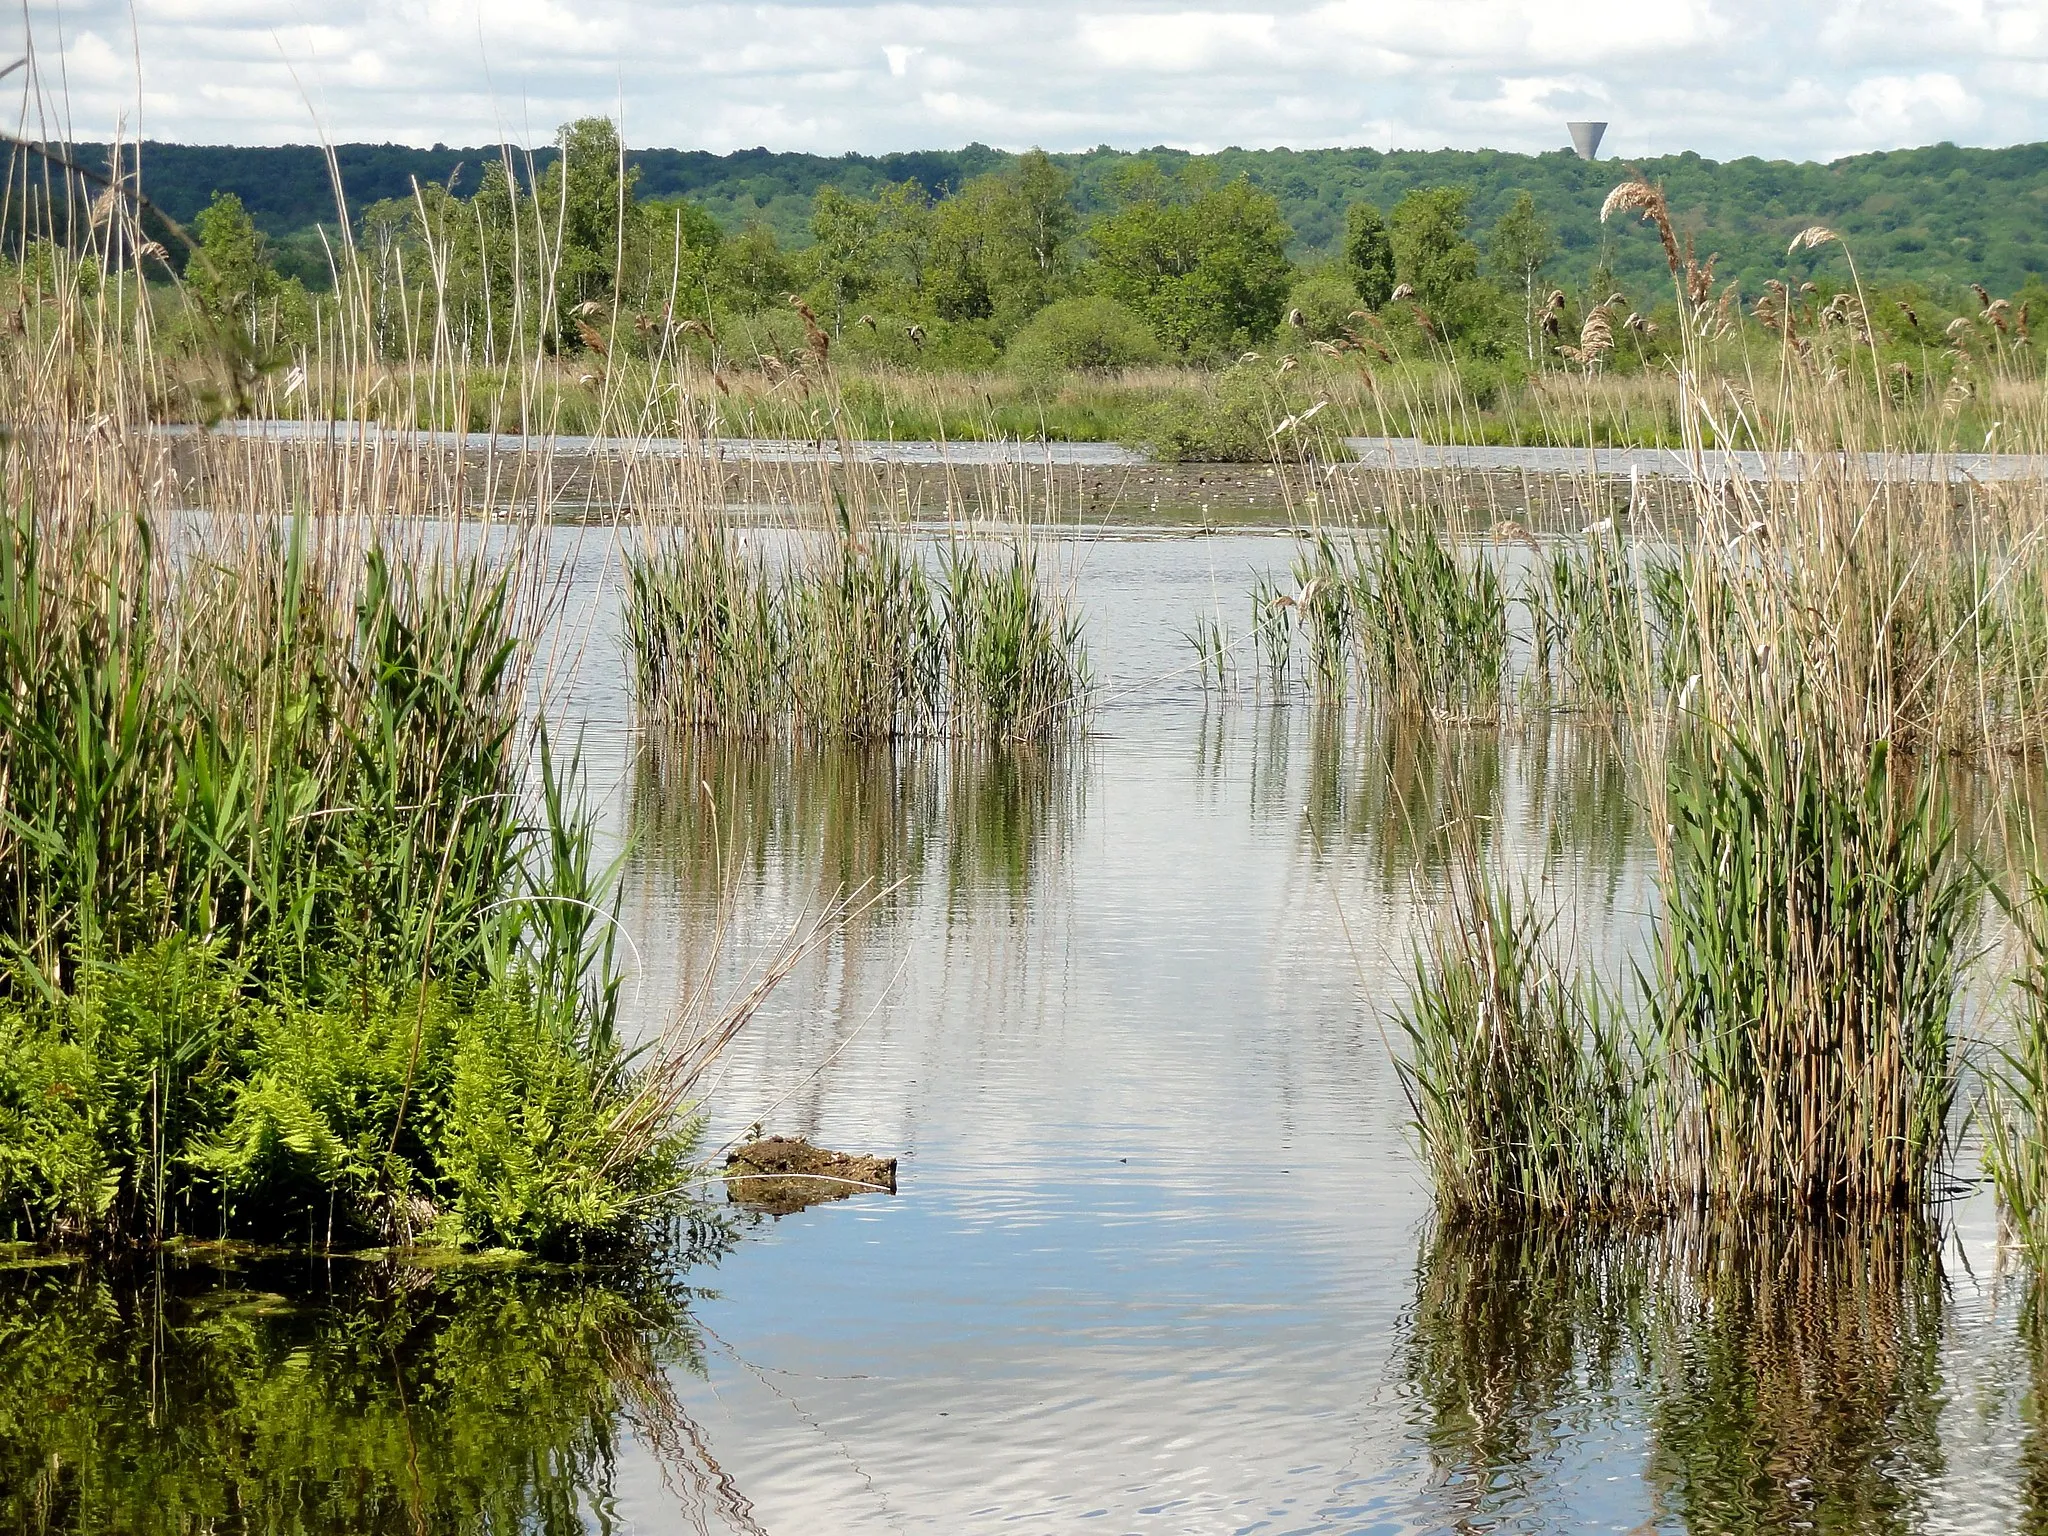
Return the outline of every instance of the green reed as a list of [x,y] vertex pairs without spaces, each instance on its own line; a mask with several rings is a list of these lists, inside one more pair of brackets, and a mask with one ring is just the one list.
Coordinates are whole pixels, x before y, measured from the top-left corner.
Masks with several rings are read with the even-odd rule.
[[1533,678],[1545,692],[1582,704],[1618,704],[1639,681],[1649,639],[1645,613],[1626,545],[1608,529],[1555,545],[1540,565],[1525,597],[1531,621]]
[[1505,681],[1509,644],[1507,592],[1493,563],[1482,551],[1461,557],[1430,522],[1405,518],[1392,521],[1382,533],[1357,536],[1342,544],[1325,532],[1308,540],[1293,569],[1296,591],[1283,593],[1267,578],[1256,583],[1252,596],[1254,623],[1268,678],[1278,690],[1292,674],[1296,630],[1306,646],[1305,681],[1319,699],[1343,698],[1354,676],[1370,700],[1395,711],[1442,719],[1492,714],[1498,707]]
[[663,728],[757,736],[779,734],[861,741],[927,736],[980,740],[1050,740],[1080,720],[1091,686],[1081,621],[1065,594],[1042,575],[1037,551],[1022,534],[999,542],[957,538],[928,562],[908,535],[876,528],[812,539],[795,536],[779,561],[718,523],[704,522],[660,536],[628,563],[627,641],[642,718]]
[[1353,592],[1358,656],[1367,686],[1396,707],[1430,713],[1490,713],[1499,702],[1507,650],[1507,601],[1493,563],[1477,552],[1462,562],[1431,523],[1407,528],[1393,522],[1357,568]]
[[[1446,925],[1420,956],[1406,1007],[1406,1072],[1439,1207],[1463,1215],[1523,1209],[1665,1211],[1702,1206],[1821,1213],[1915,1208],[1934,1196],[1948,1157],[1958,1069],[1952,1029],[1975,920],[1978,879],[1956,848],[1951,816],[1923,766],[1898,777],[1883,739],[1859,749],[1823,734],[1733,719],[1685,723],[1655,756],[1663,830],[1656,960],[1639,970],[1626,1013],[1548,948],[1549,929],[1470,857],[1454,873]],[[1787,720],[1814,719],[1812,702],[1787,706]]]
[[1421,948],[1400,1025],[1408,1047],[1399,1065],[1440,1209],[1453,1218],[1511,1212],[1568,1216],[1637,1210],[1655,1199],[1659,1127],[1653,1114],[1655,1058],[1634,1035],[1631,1019],[1592,980],[1569,973],[1556,952],[1551,919],[1522,896],[1482,874],[1469,852],[1453,875],[1453,910]]
[[1836,760],[1807,739],[1777,734],[1704,731],[1673,753],[1660,977],[1651,1001],[1658,1029],[1688,1078],[1688,1139],[1675,1170],[1680,1192],[1700,1201],[1811,1211],[1913,1208],[1934,1196],[1946,1160],[1958,1072],[1951,1027],[1974,921],[1976,881],[1958,852],[1947,810],[1927,784],[1897,784],[1884,742],[1857,759]]
[[2021,950],[2013,979],[2017,1000],[2011,1040],[2002,1046],[1989,1073],[1985,1122],[1985,1165],[1996,1191],[2003,1220],[2015,1240],[2038,1270],[2048,1263],[2048,882],[2038,870],[2026,873],[2017,896],[1999,896],[2016,932]]

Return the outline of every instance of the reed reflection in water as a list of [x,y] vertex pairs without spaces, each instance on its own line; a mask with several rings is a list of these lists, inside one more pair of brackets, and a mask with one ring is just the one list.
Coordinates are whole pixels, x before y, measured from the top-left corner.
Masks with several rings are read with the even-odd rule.
[[[623,1468],[655,1468],[677,1529],[756,1531],[754,1513],[677,1400],[674,1382],[703,1371],[689,1290],[649,1270],[578,1273],[540,1265],[431,1267],[392,1261],[172,1254],[153,1270],[106,1272],[74,1265],[0,1270],[0,1529],[40,1532],[530,1532],[551,1535],[607,1528]],[[724,1240],[709,1232],[687,1250],[708,1257]]]
[[1437,1229],[1423,1243],[1400,1376],[1432,1465],[1444,1526],[1481,1531],[1545,1501],[1543,1483],[1575,1439],[1598,1436],[1645,1404],[1642,1474],[1654,1512],[1648,1527],[1704,1534],[1806,1530],[1879,1532],[1929,1529],[1929,1492],[1945,1471],[1940,1421],[1948,1390],[1941,1364],[1947,1290],[1937,1233],[1923,1220],[1901,1218],[1875,1226],[1828,1230],[1807,1223],[1703,1224],[1600,1230],[1540,1224],[1507,1231],[1465,1226]]
[[639,872],[675,882],[672,895],[715,904],[729,881],[755,889],[808,878],[822,894],[870,889],[881,892],[880,913],[902,913],[940,889],[950,910],[1001,897],[1021,916],[1031,900],[1038,869],[1058,855],[1083,807],[1085,745],[946,744],[916,740],[872,743],[738,740],[686,735],[645,738],[633,782],[632,824],[642,845]]

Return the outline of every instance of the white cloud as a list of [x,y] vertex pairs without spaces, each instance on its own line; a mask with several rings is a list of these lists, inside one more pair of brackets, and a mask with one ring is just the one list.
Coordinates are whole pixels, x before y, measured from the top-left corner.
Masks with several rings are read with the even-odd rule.
[[[1712,156],[1820,157],[1947,137],[1991,144],[2048,137],[2048,4],[2041,0],[1269,0],[1042,0],[873,0],[341,0],[136,0],[147,133],[190,141],[263,143],[328,138],[481,143],[505,134],[540,141],[568,117],[623,110],[631,142],[725,149],[756,144],[830,152],[952,146],[971,138],[1013,146],[1355,144],[1543,149],[1562,145],[1565,117],[1607,117],[1611,155],[1695,149]],[[71,116],[79,135],[102,135],[137,115],[127,0],[73,0],[60,12],[34,0],[29,14],[45,90],[57,90],[60,25]]]
[[1981,110],[1961,81],[1954,74],[1934,72],[1909,76],[1891,75],[1861,79],[1848,91],[1846,103],[1858,127],[1877,140],[1914,141],[1956,137],[1975,124]]

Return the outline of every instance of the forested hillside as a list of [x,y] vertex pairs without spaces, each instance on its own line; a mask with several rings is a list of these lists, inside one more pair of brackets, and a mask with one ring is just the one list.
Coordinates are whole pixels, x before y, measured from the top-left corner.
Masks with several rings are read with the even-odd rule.
[[[1949,145],[1857,156],[1827,165],[1753,159],[1717,163],[1689,153],[1639,163],[1645,174],[1664,183],[1678,219],[1748,292],[1786,271],[1785,246],[1793,232],[1818,220],[1840,231],[1870,276],[1952,290],[1971,281],[2006,290],[2048,271],[2048,143],[1972,150]],[[1582,280],[1604,261],[1625,284],[1654,280],[1662,270],[1655,244],[1623,238],[1598,223],[1599,202],[1627,168],[1613,162],[1585,163],[1564,150],[1533,156],[1484,151],[1281,150],[1224,152],[1212,158],[1226,177],[1245,176],[1277,198],[1298,261],[1336,252],[1348,204],[1361,198],[1389,208],[1412,190],[1445,185],[1466,188],[1473,227],[1489,228],[1525,190],[1561,247],[1554,273],[1566,281]],[[632,152],[642,199],[689,198],[731,231],[763,223],[787,249],[809,244],[815,193],[826,185],[859,197],[910,180],[935,197],[1014,164],[1016,157],[978,144],[958,150],[843,158],[749,149],[726,155],[661,149]],[[281,242],[287,263],[317,281],[311,244],[288,238],[334,218],[334,196],[322,154],[314,147],[241,148],[151,144],[143,148],[145,190],[171,215],[189,222],[218,190],[236,193],[259,227]],[[413,178],[472,190],[495,149],[353,144],[337,146],[336,157],[351,209],[409,194]],[[1052,158],[1073,176],[1074,200],[1083,218],[1113,206],[1112,181],[1133,159],[1154,158],[1171,170],[1189,158],[1183,151],[1123,152],[1104,149]],[[555,158],[549,149],[532,157],[537,172]]]

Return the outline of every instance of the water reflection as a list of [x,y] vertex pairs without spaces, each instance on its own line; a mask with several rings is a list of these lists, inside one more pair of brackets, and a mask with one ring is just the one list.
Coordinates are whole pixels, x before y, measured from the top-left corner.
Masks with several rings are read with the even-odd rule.
[[1235,737],[1249,738],[1247,782],[1251,811],[1262,823],[1299,822],[1316,856],[1356,864],[1376,894],[1404,898],[1438,889],[1468,825],[1481,855],[1498,853],[1530,869],[1565,860],[1596,879],[1588,894],[1612,901],[1623,873],[1641,863],[1645,851],[1640,782],[1625,739],[1610,726],[1569,719],[1540,719],[1513,729],[1451,725],[1359,707],[1304,704],[1298,708],[1218,708],[1205,717],[1196,738],[1197,776],[1216,784],[1240,771],[1229,749]]
[[1850,1231],[1795,1224],[1691,1224],[1645,1231],[1437,1229],[1424,1243],[1400,1370],[1420,1439],[1426,1447],[1443,1525],[1460,1530],[1483,1530],[1555,1495],[1545,1482],[1564,1477],[1574,1448],[1607,1438],[1640,1439],[1654,1527],[1694,1532],[1739,1533],[1804,1529],[1883,1532],[1925,1528],[1927,1491],[1945,1471],[1939,1423],[1945,1398],[1941,1354],[1947,1292],[1935,1234],[1925,1223],[1905,1219]]
[[1946,1293],[1936,1237],[1923,1223],[1902,1219],[1874,1228],[1832,1233],[1805,1226],[1722,1230],[1698,1239],[1686,1255],[1693,1291],[1659,1362],[1650,1457],[1651,1481],[1692,1532],[1760,1532],[1797,1527],[1884,1533],[1922,1527],[1926,1489],[1943,1467],[1938,1421],[1943,1394],[1940,1351]]
[[678,896],[711,905],[732,883],[756,891],[795,878],[813,879],[821,892],[875,888],[884,913],[909,910],[939,886],[951,911],[997,897],[1021,914],[1043,867],[1057,859],[1082,810],[1086,748],[1078,743],[1040,747],[740,740],[687,736],[644,741],[633,781],[632,817],[643,871],[658,869]]
[[259,1530],[565,1533],[607,1528],[619,1469],[632,1441],[653,1457],[686,1524],[752,1530],[754,1517],[676,1401],[669,1372],[701,1373],[699,1345],[681,1286],[648,1273],[579,1276],[534,1266],[441,1269],[303,1257],[201,1262],[172,1257],[158,1271],[123,1275],[70,1266],[0,1271],[0,1527],[51,1532]]

